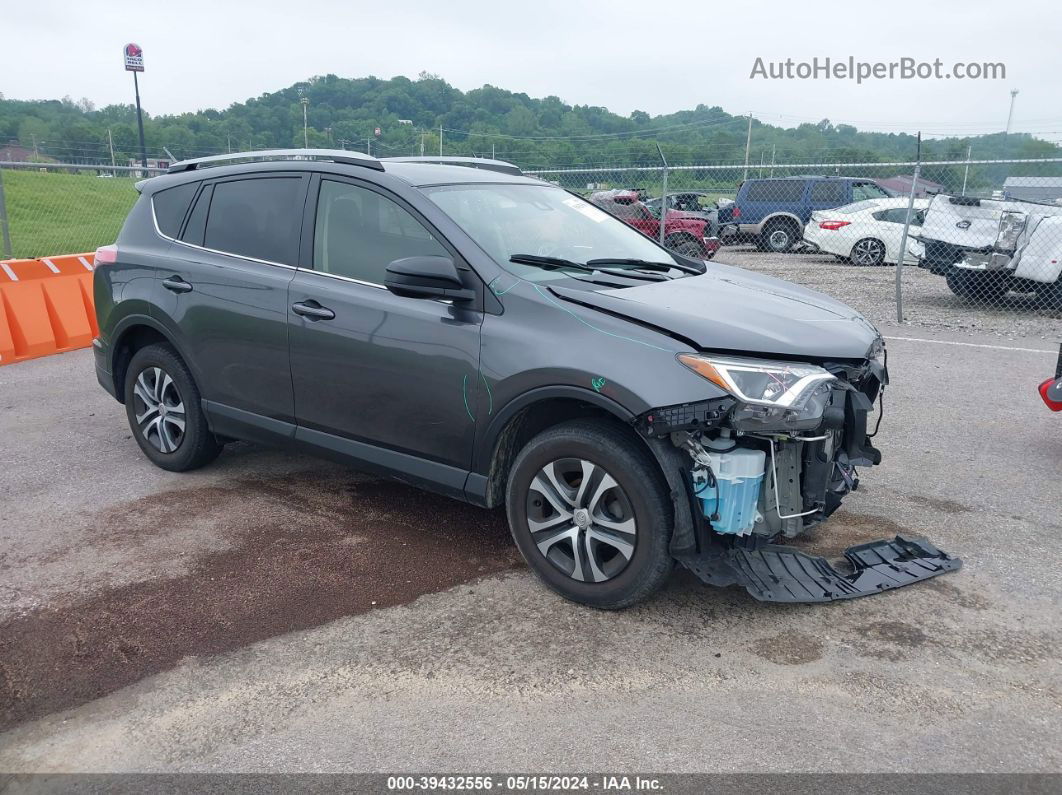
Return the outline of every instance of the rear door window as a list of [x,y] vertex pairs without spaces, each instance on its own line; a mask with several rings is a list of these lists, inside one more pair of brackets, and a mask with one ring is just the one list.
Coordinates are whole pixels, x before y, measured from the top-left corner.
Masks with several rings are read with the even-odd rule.
[[817,204],[829,204],[833,206],[840,206],[848,202],[845,184],[839,181],[824,181],[813,182],[810,197],[811,202]]
[[185,242],[202,247],[205,230],[206,221],[213,189],[213,185],[207,185],[200,193],[191,211],[180,239]]
[[155,218],[159,231],[168,237],[173,238],[177,237],[189,205],[199,185],[197,181],[156,192],[151,198]]
[[297,175],[236,180],[214,183],[202,246],[221,252],[278,264],[296,265],[302,216],[301,196],[303,179]]

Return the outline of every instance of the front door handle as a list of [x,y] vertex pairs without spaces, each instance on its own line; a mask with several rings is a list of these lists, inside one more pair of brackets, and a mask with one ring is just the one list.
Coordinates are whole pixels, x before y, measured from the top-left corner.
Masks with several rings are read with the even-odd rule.
[[189,283],[185,281],[178,275],[174,275],[162,281],[163,287],[175,293],[186,293],[193,290],[193,286]]
[[335,312],[327,308],[322,306],[317,302],[313,300],[303,302],[295,302],[291,307],[293,312],[308,319],[313,321],[322,320],[330,320],[335,318]]

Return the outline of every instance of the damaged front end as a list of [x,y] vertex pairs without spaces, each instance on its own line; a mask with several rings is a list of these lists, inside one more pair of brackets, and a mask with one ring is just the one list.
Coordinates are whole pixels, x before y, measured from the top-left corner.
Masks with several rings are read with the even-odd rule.
[[922,539],[899,536],[850,548],[846,551],[847,571],[839,571],[826,560],[775,542],[795,537],[827,519],[859,484],[857,468],[877,465],[882,458],[868,431],[868,418],[888,381],[883,345],[879,337],[864,361],[811,364],[698,354],[681,354],[678,361],[729,393],[721,398],[655,409],[638,418],[638,426],[663,464],[676,504],[676,524],[672,540],[672,555],[709,585],[742,584],[757,600],[789,602],[820,602],[869,595],[958,569],[962,564]]

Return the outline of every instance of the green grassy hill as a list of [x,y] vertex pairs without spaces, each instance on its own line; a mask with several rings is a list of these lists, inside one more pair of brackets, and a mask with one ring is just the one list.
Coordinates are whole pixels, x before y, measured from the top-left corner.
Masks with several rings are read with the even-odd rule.
[[22,258],[94,251],[97,247],[114,242],[128,212],[137,198],[133,180],[128,178],[100,178],[92,174],[61,174],[5,169],[2,174],[14,258]]

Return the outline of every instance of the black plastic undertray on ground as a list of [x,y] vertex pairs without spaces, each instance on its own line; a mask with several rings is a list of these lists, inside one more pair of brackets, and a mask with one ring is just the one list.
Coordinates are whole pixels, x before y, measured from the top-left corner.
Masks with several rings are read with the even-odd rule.
[[961,568],[962,562],[937,548],[925,539],[898,535],[892,540],[884,539],[851,547],[844,554],[852,572],[839,572],[825,558],[808,554],[787,546],[767,543],[761,544],[740,539],[713,545],[699,555],[683,558],[682,563],[706,583],[713,585],[742,585],[756,600],[797,603],[817,603],[868,596],[921,581]]

